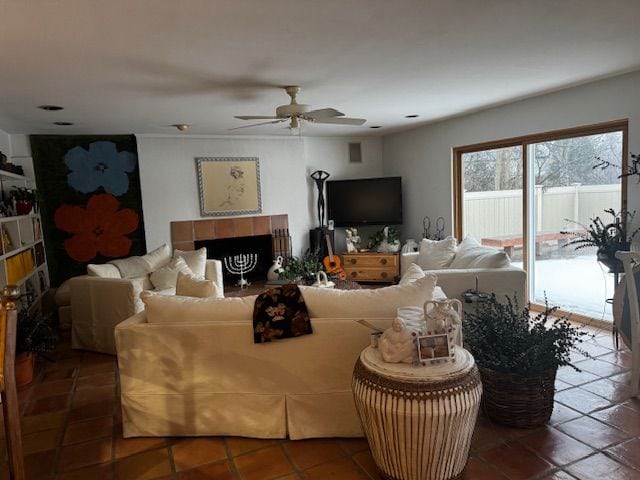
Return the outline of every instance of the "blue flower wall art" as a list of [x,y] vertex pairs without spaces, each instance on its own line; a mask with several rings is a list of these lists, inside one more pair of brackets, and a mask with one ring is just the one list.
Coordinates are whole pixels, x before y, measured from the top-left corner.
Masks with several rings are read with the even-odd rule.
[[129,188],[129,178],[127,174],[134,171],[136,164],[136,155],[127,151],[118,151],[115,143],[108,141],[99,141],[89,144],[89,150],[78,146],[72,148],[64,155],[64,162],[70,171],[67,176],[67,183],[79,193],[88,193],[96,191],[100,187],[104,188],[105,192],[118,196],[125,194]]

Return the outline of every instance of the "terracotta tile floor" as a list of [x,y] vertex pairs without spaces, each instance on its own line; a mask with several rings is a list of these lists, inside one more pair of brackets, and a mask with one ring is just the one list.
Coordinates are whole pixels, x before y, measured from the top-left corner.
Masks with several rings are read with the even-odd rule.
[[[26,469],[31,480],[171,479],[176,480],[295,480],[366,480],[379,479],[365,439],[322,439],[302,441],[262,440],[231,437],[122,439],[115,357],[71,350],[68,341],[61,344],[55,362],[45,362],[39,366],[36,379],[31,386],[20,391]],[[556,403],[550,425],[533,430],[517,430],[493,424],[482,416],[478,419],[469,461],[462,479],[469,480],[515,480],[519,479],[560,480],[590,479],[605,480],[640,479],[640,399],[630,399],[627,384],[631,357],[626,350],[614,351],[609,332],[596,332],[596,336],[586,347],[596,359],[574,356],[583,373],[564,368],[558,372]],[[2,446],[3,463],[0,467],[0,480],[8,479],[5,450]]]

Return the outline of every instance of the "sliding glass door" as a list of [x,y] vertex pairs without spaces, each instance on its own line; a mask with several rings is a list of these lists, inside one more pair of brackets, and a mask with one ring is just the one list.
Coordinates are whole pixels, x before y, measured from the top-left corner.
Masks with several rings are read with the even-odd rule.
[[[604,124],[454,149],[456,195],[455,199],[456,231],[459,240],[470,234],[484,245],[506,250],[513,262],[527,270],[528,298],[532,303],[543,305],[546,297],[551,305],[560,305],[563,310],[587,317],[611,321],[612,313],[606,299],[613,296],[614,278],[596,259],[595,248],[576,249],[566,245],[573,235],[561,232],[583,232],[591,219],[598,216],[607,224],[615,221],[605,210],[611,209],[618,213],[625,204],[625,190],[619,176],[626,163],[626,121]],[[596,166],[603,161],[610,166],[604,169]]]

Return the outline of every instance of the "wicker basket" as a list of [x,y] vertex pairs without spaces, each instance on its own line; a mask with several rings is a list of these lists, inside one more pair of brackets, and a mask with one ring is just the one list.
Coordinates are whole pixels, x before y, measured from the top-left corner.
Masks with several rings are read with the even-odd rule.
[[484,368],[479,368],[483,385],[482,407],[487,417],[496,422],[508,426],[520,428],[534,428],[546,423],[550,418],[553,410],[555,387],[555,380],[557,368],[552,369],[536,375],[528,376],[504,373]]

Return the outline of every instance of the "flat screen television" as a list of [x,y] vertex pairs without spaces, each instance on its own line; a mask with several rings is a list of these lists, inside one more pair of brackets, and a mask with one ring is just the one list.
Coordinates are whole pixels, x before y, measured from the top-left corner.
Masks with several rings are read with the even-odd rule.
[[403,220],[402,211],[402,194],[401,177],[385,177],[381,178],[371,178],[327,181],[326,186],[328,219],[334,221],[334,225],[338,227],[344,227],[368,225],[381,225],[402,224]]

